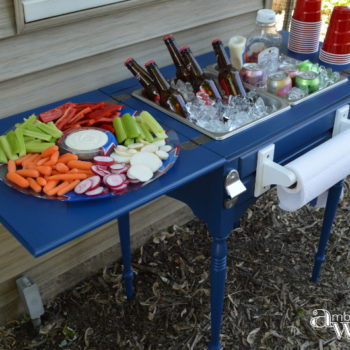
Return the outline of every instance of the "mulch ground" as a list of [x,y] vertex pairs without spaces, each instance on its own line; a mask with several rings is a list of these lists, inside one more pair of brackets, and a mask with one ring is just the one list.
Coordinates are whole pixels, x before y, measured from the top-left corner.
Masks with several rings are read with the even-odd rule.
[[[124,296],[121,277],[122,265],[118,262],[56,297],[47,307],[40,333],[35,333],[29,319],[13,321],[0,329],[0,350],[54,350],[58,349],[81,350],[186,350],[206,349],[210,333],[209,289],[210,235],[204,223],[198,220],[194,220],[183,227],[173,226],[166,231],[157,233],[147,244],[134,253],[133,258],[137,294],[135,300],[127,301]],[[350,205],[349,184],[346,184],[344,199],[339,207],[328,249],[327,258],[318,285],[310,283],[310,278],[324,210],[306,206],[294,213],[289,213],[279,209],[275,193],[271,191],[248,210],[241,222],[241,226],[233,231],[229,239],[228,272],[222,332],[222,343],[225,349],[274,349],[279,350],[304,349],[350,349],[350,344],[345,338],[337,339],[333,328],[314,329],[310,325],[313,309],[326,309],[332,314],[350,314],[350,282],[349,249]]]

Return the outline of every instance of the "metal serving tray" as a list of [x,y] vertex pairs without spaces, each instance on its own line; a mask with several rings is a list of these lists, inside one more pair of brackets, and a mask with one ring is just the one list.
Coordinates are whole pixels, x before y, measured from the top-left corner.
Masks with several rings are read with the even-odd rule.
[[142,88],[133,92],[131,95],[139,99],[157,109],[179,121],[191,127],[216,140],[223,140],[231,136],[249,128],[256,125],[281,113],[291,108],[286,102],[272,95],[268,95],[263,91],[259,91],[258,94],[264,101],[267,106],[275,105],[277,109],[276,111],[250,123],[244,125],[238,128],[231,131],[223,132],[213,132],[203,128],[173,112],[166,109],[162,107],[156,103],[150,100],[142,95]]
[[[324,92],[332,89],[347,82],[348,80],[348,76],[345,72],[341,72],[340,75],[340,80],[337,82],[329,86],[317,91],[310,94],[298,100],[294,101],[288,101],[287,98],[279,97],[276,96],[276,98],[280,99],[290,105],[293,106],[313,98],[314,97],[323,93]],[[216,64],[213,64],[209,65],[204,69],[206,73],[210,75],[212,78],[217,79],[217,76],[218,72],[216,68],[217,66]],[[246,87],[255,89],[260,92],[264,92],[269,96],[274,96],[273,94],[269,93],[266,89],[260,88],[256,88],[248,84],[244,84]]]

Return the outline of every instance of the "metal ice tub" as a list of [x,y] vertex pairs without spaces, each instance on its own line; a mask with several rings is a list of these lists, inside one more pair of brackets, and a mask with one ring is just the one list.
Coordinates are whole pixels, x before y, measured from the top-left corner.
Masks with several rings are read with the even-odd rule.
[[224,132],[215,132],[208,130],[173,112],[168,110],[156,103],[150,100],[142,95],[142,89],[133,91],[132,95],[137,98],[168,115],[177,120],[187,125],[216,140],[223,140],[246,129],[258,124],[279,114],[289,109],[290,107],[287,102],[279,98],[267,93],[263,91],[259,91],[258,94],[264,101],[267,106],[271,106],[274,105],[277,110],[259,119],[246,124],[233,130]]

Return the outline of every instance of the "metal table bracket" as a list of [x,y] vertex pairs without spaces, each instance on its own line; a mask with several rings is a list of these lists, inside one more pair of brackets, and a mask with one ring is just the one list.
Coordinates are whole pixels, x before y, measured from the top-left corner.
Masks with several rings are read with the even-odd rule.
[[238,171],[234,169],[229,172],[226,177],[225,182],[225,189],[230,198],[225,199],[224,206],[227,209],[231,209],[237,200],[239,195],[246,191],[246,189],[245,185],[241,182]]

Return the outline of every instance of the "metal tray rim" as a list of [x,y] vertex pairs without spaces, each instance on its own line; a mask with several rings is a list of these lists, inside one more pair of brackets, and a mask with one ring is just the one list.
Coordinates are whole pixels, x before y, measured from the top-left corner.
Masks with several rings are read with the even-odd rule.
[[[255,121],[242,126],[239,128],[228,132],[220,133],[210,131],[199,126],[191,122],[175,113],[165,109],[142,95],[142,89],[138,89],[132,92],[132,96],[146,103],[179,121],[199,131],[215,140],[223,140],[247,129],[254,126],[283,112],[291,108],[285,101],[272,96],[282,104],[282,108],[270,114]],[[264,96],[268,98],[272,97],[266,94],[262,91],[258,91],[259,94]]]

